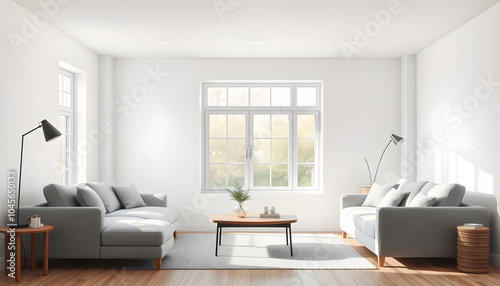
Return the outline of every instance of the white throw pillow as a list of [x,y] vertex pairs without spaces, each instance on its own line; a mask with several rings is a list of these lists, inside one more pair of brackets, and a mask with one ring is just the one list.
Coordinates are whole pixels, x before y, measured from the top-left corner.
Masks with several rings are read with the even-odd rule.
[[376,183],[374,183],[371,188],[362,206],[368,206],[377,207],[380,202],[389,191],[393,188],[397,188],[397,185],[392,184],[390,185],[380,185]]
[[403,191],[392,188],[383,198],[380,202],[377,207],[379,207],[398,206],[401,202],[409,193],[410,192],[403,192]]
[[408,207],[425,207],[432,206],[436,201],[436,197],[427,196],[422,193],[418,193],[412,200],[409,204]]

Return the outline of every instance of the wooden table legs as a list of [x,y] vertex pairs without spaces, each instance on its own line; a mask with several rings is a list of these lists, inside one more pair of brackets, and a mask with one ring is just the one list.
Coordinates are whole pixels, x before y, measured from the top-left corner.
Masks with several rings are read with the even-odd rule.
[[45,276],[48,275],[48,232],[44,232],[43,234],[44,254],[44,274]]
[[15,260],[16,258],[15,269],[16,269],[15,278],[16,282],[20,282],[21,263],[21,254],[20,256],[21,250],[21,235],[18,233],[16,233],[15,236]]
[[31,269],[34,270],[36,269],[36,233],[32,233],[34,234],[31,234]]

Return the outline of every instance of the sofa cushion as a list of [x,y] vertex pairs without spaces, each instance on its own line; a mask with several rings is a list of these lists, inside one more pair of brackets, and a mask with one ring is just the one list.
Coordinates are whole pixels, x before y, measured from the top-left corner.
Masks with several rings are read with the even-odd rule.
[[409,204],[408,207],[426,207],[431,206],[435,203],[436,199],[436,197],[433,197],[425,195],[421,192],[417,194]]
[[376,214],[370,214],[368,215],[358,216],[356,222],[356,228],[372,238],[375,238],[375,236]]
[[103,215],[106,211],[105,207],[101,199],[94,190],[89,187],[90,186],[86,186],[84,187],[77,187],[76,197],[80,205],[86,207],[99,207],[102,211]]
[[47,202],[49,206],[79,206],[76,196],[76,186],[70,186],[55,184],[48,184],[43,189],[43,193]]
[[104,230],[102,232],[102,246],[160,246],[169,239],[171,238],[175,228],[169,223],[163,220],[136,218],[138,217],[120,217],[106,217]]
[[458,206],[461,204],[463,197],[465,193],[465,187],[459,184],[441,184],[435,186],[428,191],[427,195],[432,197],[436,197],[436,201],[433,206]]
[[111,213],[107,214],[106,213],[106,217],[131,217],[142,218],[147,219],[147,218],[167,221],[168,222],[173,223],[179,219],[179,212],[171,208],[149,206],[147,207],[142,207],[131,209],[121,209]]
[[383,198],[380,202],[377,207],[381,207],[398,206],[403,199],[407,197],[408,194],[409,196],[409,192],[403,192],[403,191],[392,188]]
[[423,187],[427,182],[428,181],[416,181],[418,182],[410,181],[405,181],[399,185],[398,190],[400,190],[403,192],[408,192],[409,194],[401,201],[400,205],[403,206],[408,206],[412,199],[421,191]]
[[119,200],[122,206],[126,208],[127,209],[146,206],[146,204],[142,198],[134,185],[133,184],[127,187],[119,187],[113,186],[112,188]]
[[89,186],[98,194],[102,201],[106,209],[107,214],[108,213],[112,212],[121,208],[121,205],[110,184],[105,182],[91,182],[86,184]]
[[363,206],[371,206],[376,207],[387,193],[393,188],[397,188],[397,185],[392,184],[390,185],[380,185],[376,183],[374,183],[371,188],[365,200],[362,205]]

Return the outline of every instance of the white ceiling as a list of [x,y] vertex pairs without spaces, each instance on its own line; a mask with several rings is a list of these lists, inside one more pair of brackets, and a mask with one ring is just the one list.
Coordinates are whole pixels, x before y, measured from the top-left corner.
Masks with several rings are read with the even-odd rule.
[[[58,0],[69,3],[60,5],[49,22],[63,32],[100,55],[108,55],[118,58],[166,57],[171,58],[344,58],[341,47],[355,47],[344,42],[353,42],[356,35],[360,34],[356,29],[365,30],[368,24],[374,31],[366,46],[352,53],[352,58],[394,58],[417,53],[500,1],[494,0],[303,0]],[[401,2],[399,7],[385,27],[375,24],[372,12],[388,11],[388,5]],[[13,0],[33,13],[43,11],[39,3],[51,1]],[[262,45],[251,45],[250,41],[261,41]],[[171,44],[157,44],[164,40]],[[219,14],[215,7],[216,3],[219,8]]]

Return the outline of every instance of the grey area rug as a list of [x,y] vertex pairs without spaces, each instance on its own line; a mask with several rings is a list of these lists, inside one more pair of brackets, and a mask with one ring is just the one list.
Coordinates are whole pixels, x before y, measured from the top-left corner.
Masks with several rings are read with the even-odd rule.
[[[349,246],[332,234],[317,234],[299,233],[293,234],[293,247],[294,257],[290,256],[290,248],[286,244],[285,233],[222,233],[222,244],[219,248],[218,257],[215,256],[215,234],[201,233],[179,233],[175,241],[175,245],[162,260],[161,269],[376,269],[376,267]],[[139,269],[155,269],[154,260],[150,259],[132,261],[122,268],[126,270]]]

